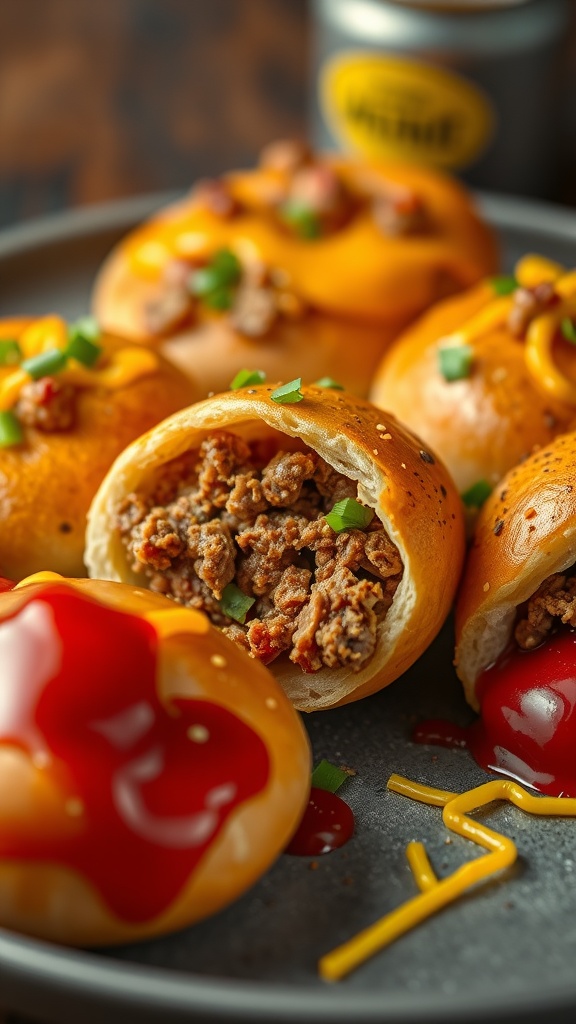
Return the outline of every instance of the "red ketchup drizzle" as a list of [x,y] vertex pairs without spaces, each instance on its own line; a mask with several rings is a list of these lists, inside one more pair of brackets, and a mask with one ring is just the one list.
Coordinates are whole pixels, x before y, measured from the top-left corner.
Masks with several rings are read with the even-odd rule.
[[350,807],[339,797],[335,794],[323,789],[312,787],[309,802],[299,826],[285,852],[301,856],[315,856],[328,853],[343,846],[351,837],[354,831],[354,816]]
[[445,746],[468,747],[475,759],[485,770],[504,775],[547,795],[576,797],[576,631],[562,629],[537,649],[527,652],[513,645],[506,649],[494,664],[483,672],[477,682],[476,692],[480,705],[480,719],[466,730],[447,722],[423,722],[412,736],[416,742],[435,743]]
[[164,707],[156,691],[157,636],[153,627],[142,618],[108,608],[59,585],[47,586],[13,616],[0,624],[0,656],[4,697],[0,701],[0,742],[20,746],[57,779],[66,800],[80,801],[84,811],[75,819],[76,829],[67,836],[0,834],[0,856],[61,863],[75,869],[92,882],[109,908],[124,921],[143,922],[167,910],[234,809],[266,787],[270,766],[267,749],[258,735],[229,711],[206,700],[179,698]]

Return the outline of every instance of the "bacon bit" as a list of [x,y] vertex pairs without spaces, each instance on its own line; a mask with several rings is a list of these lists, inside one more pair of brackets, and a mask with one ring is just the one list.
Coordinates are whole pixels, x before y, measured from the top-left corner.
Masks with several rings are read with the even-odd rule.
[[543,282],[534,288],[517,288],[513,296],[513,304],[507,319],[507,326],[510,332],[517,338],[523,338],[532,320],[548,309],[558,304],[559,298],[555,291],[553,282]]
[[537,514],[535,507],[531,507],[526,510],[525,515],[525,519],[529,520],[534,518]]
[[262,168],[288,174],[292,174],[312,161],[312,151],[309,145],[302,140],[294,139],[276,140],[262,149],[259,161]]
[[196,202],[220,218],[228,221],[240,212],[240,205],[231,192],[227,183],[221,179],[206,179],[199,181],[191,193]]
[[376,225],[383,234],[388,237],[399,237],[422,232],[427,228],[427,219],[424,205],[420,197],[407,189],[392,190],[377,196],[373,204],[373,214]]

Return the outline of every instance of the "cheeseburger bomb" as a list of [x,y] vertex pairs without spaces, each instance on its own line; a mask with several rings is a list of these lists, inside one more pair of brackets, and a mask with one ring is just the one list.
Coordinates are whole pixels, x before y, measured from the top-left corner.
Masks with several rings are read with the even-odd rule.
[[453,600],[463,558],[464,536],[461,502],[447,473],[438,459],[392,417],[346,392],[292,382],[281,387],[259,385],[217,395],[175,415],[129,446],[112,467],[93,502],[89,516],[86,557],[91,575],[147,586],[187,606],[200,608],[233,640],[271,668],[297,709],[309,711],[354,701],[387,685],[413,663],[438,633]]
[[290,379],[296,367],[306,382],[330,375],[356,393],[365,395],[381,355],[400,330],[437,299],[467,287],[497,267],[494,238],[475,211],[470,198],[461,185],[428,169],[392,164],[366,164],[343,156],[317,156],[301,143],[282,142],[266,148],[256,169],[228,174],[217,180],[200,182],[186,198],[158,214],[118,245],[102,267],[94,290],[94,311],[106,328],[129,338],[154,342],[167,357],[196,379],[202,394],[224,390],[242,367],[257,366],[272,379]]
[[226,906],[257,880],[287,844],[307,804],[310,781],[310,746],[298,717],[266,669],[213,628],[202,613],[178,607],[156,594],[108,582],[66,579],[42,572],[0,595],[0,650],[2,654],[4,698],[0,710],[0,925],[41,938],[79,946],[131,942],[184,927]]

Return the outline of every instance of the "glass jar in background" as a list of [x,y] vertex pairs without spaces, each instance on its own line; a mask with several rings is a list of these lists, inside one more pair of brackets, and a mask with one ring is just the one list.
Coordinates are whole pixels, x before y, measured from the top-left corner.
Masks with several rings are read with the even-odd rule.
[[314,0],[313,141],[322,149],[341,149],[368,157],[422,162],[460,175],[471,185],[493,190],[551,198],[557,196],[559,165],[564,140],[565,42],[571,20],[571,0]]

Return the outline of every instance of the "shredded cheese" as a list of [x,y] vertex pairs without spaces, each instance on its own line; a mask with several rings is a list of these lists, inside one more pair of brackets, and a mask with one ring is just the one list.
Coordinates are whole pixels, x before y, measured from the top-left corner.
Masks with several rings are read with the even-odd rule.
[[482,846],[489,853],[463,865],[443,880],[437,879],[422,843],[409,843],[407,850],[407,858],[420,893],[344,944],[322,957],[318,964],[319,973],[325,980],[334,981],[339,980],[386,946],[437,911],[455,900],[472,886],[509,867],[517,858],[517,849],[513,841],[469,817],[470,812],[498,800],[506,800],[530,814],[545,815],[576,816],[576,799],[533,796],[511,780],[495,780],[459,795],[419,784],[393,774],[388,781],[388,788],[392,791],[443,809],[443,821],[449,830]]
[[527,254],[515,264],[515,277],[520,287],[531,289],[544,282],[554,282],[564,274],[564,268],[561,264],[536,254]]
[[[552,283],[556,294],[560,301],[554,306],[535,316],[527,329],[524,353],[527,370],[537,385],[557,400],[571,406],[576,406],[576,381],[567,376],[557,365],[553,356],[553,346],[563,319],[576,317],[576,270],[568,272],[558,263],[536,255],[528,255],[518,262],[515,269],[515,278],[521,288],[534,288],[543,283]],[[496,297],[464,324],[458,331],[439,339],[438,347],[443,348],[455,346],[472,345],[492,330],[505,325],[514,302],[513,295]]]
[[[108,390],[114,390],[126,387],[142,377],[156,372],[159,364],[158,355],[147,348],[134,345],[104,353],[102,364],[95,367],[87,367],[75,358],[69,358],[65,368],[57,374],[60,379],[78,387],[89,388],[102,387]],[[28,359],[54,349],[65,350],[68,343],[68,328],[64,319],[52,314],[25,325],[17,339],[24,358]],[[10,366],[0,368],[0,411],[8,411],[17,403],[22,389],[32,378],[23,368]]]

